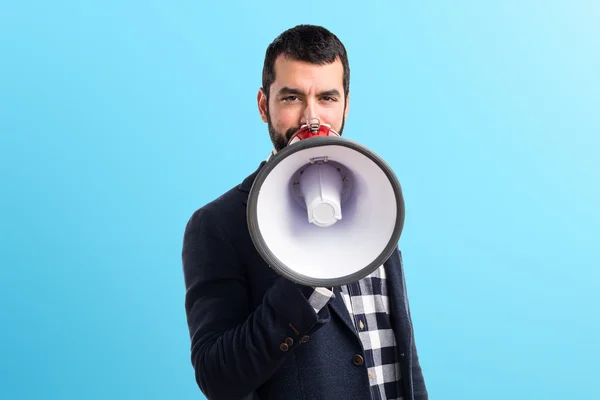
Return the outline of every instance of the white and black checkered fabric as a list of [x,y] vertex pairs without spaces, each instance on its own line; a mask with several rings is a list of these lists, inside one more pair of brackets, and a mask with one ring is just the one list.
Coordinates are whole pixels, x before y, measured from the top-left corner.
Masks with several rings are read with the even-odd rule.
[[357,282],[341,287],[343,299],[346,305],[364,348],[364,361],[367,368],[373,400],[401,400],[402,396],[398,389],[398,384],[401,378],[399,361],[396,354],[396,342],[389,315],[389,305],[384,266]]

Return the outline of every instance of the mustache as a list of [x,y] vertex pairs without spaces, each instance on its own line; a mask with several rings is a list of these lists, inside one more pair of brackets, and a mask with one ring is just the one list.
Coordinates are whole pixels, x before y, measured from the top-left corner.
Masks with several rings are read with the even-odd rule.
[[301,128],[300,124],[298,127],[289,128],[285,133],[285,134],[286,139],[288,142],[293,135],[296,132]]

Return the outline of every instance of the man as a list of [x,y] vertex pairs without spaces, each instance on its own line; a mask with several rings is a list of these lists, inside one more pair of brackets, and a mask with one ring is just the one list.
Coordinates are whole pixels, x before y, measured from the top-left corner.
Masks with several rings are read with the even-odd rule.
[[[279,275],[265,263],[252,244],[246,221],[246,203],[254,178],[268,160],[260,163],[258,169],[237,186],[195,212],[186,226],[182,255],[186,289],[186,308],[191,340],[191,357],[197,383],[208,399],[332,399],[428,399],[416,349],[402,268],[401,254],[398,250],[374,273],[354,284],[331,288],[313,288],[297,284]],[[263,84],[257,95],[258,108],[262,119],[266,124],[276,152],[284,148],[294,133],[310,118],[316,118],[342,134],[349,107],[349,67],[345,48],[335,35],[319,26],[299,25],[282,33],[267,49],[263,72]]]

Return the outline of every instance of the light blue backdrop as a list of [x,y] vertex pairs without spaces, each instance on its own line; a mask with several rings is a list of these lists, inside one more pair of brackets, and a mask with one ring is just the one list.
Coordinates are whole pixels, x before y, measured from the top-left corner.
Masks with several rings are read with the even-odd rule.
[[0,9],[0,399],[200,399],[190,362],[180,255],[184,226],[194,210],[244,179],[271,150],[265,125],[260,121],[255,102],[266,45],[280,32],[298,23],[324,24],[345,42],[350,54],[352,103],[345,135],[372,148],[391,164],[401,181],[408,209],[402,242],[419,352],[432,400],[533,399],[600,399],[598,382],[600,280],[600,110],[600,5],[593,1],[425,2],[282,2],[106,1],[3,2]]

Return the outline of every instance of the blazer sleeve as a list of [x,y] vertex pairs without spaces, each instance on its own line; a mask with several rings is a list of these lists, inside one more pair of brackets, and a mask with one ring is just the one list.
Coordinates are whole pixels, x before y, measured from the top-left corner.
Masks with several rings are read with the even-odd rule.
[[[414,398],[416,400],[428,400],[428,393],[419,359],[416,343],[414,337],[414,331],[412,327],[412,317],[408,300],[408,293],[405,292],[408,311],[408,317],[411,322],[411,333],[413,337],[411,353],[412,353],[412,371]],[[401,266],[402,276],[402,280],[406,282],[404,271],[402,252],[398,249],[399,258]],[[404,284],[404,290],[406,291],[406,284]]]
[[414,399],[417,400],[428,400],[428,393],[424,379],[421,366],[419,360],[418,354],[415,342],[413,339],[412,357],[413,355],[412,372],[413,379]]
[[189,220],[184,233],[182,260],[186,288],[185,305],[191,343],[191,358],[197,384],[205,395],[212,400],[239,398],[250,394],[271,377],[278,368],[300,343],[302,337],[320,328],[329,319],[328,308],[324,306],[318,315],[307,299],[315,290],[298,284],[279,276],[265,295],[261,304],[252,311],[248,303],[249,291],[246,279],[247,271],[239,255],[212,209],[205,207],[196,211]]

